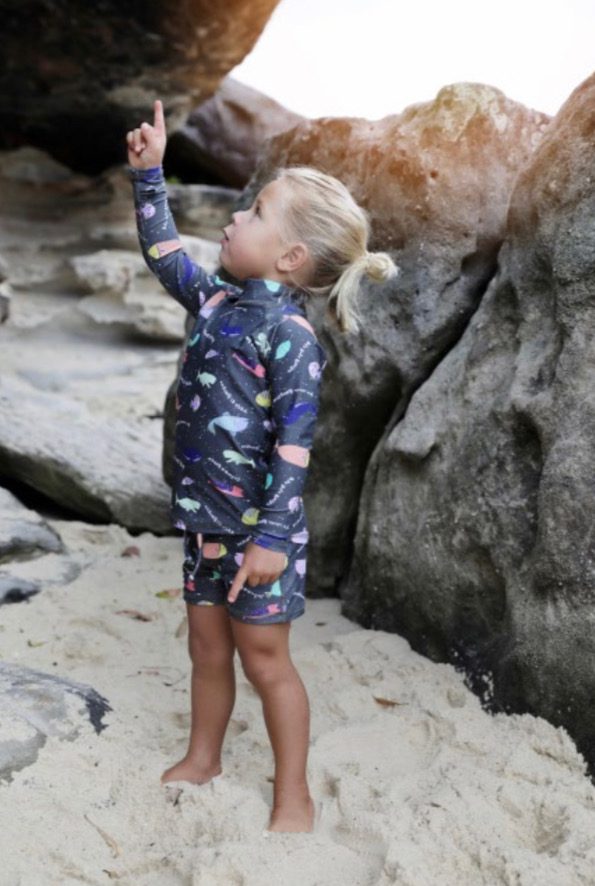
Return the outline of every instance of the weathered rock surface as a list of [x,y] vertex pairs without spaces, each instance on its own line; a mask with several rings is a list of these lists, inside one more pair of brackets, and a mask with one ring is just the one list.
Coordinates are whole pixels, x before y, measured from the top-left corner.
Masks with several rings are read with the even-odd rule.
[[343,590],[344,612],[367,626],[396,630],[431,657],[467,665],[480,689],[483,681],[497,708],[533,712],[568,730],[591,765],[595,766],[595,639],[593,614],[595,601],[595,495],[595,382],[595,80],[593,76],[576,90],[558,114],[532,158],[521,173],[512,197],[507,236],[497,275],[462,338],[413,397],[402,420],[391,423],[370,461],[361,500],[353,566]]
[[218,242],[221,238],[221,228],[229,224],[231,214],[240,195],[240,191],[231,188],[206,185],[188,184],[168,184],[168,200],[179,231],[183,231],[215,242],[210,244],[212,248],[219,250]]
[[0,780],[12,780],[12,774],[34,763],[48,736],[55,736],[63,740],[73,741],[81,734],[83,720],[88,720],[97,734],[107,727],[102,721],[106,713],[112,709],[105,698],[90,686],[6,662],[0,662],[0,707],[4,715],[0,718]]
[[[147,267],[139,248],[136,252],[113,249],[104,249],[97,252],[74,257],[71,261],[76,279],[83,291],[88,290],[94,294],[79,299],[76,308],[98,324],[114,324],[134,335],[158,341],[181,341],[184,337],[184,312],[173,298],[169,298]],[[218,246],[208,241],[181,235],[181,239],[188,254],[208,270],[214,271],[219,250]]]
[[173,134],[168,143],[168,160],[172,167],[186,178],[196,179],[197,174],[204,175],[205,170],[215,178],[233,187],[244,187],[257,167],[260,158],[271,138],[303,121],[304,117],[288,110],[266,95],[227,76],[223,81],[215,94],[192,111],[186,123]]
[[191,108],[214,93],[222,78],[246,57],[256,41],[279,0],[229,0],[221,6],[205,0],[133,4],[107,0],[98,5],[75,0],[25,0],[19,3],[0,0],[3,58],[0,85],[3,102],[0,111],[0,149],[29,144],[45,149],[72,168],[94,173],[125,159],[124,138],[126,131],[140,123],[151,112],[154,98],[162,97],[171,129],[183,123]]
[[496,89],[476,84],[459,84],[442,89],[433,102],[412,106],[399,115],[372,122],[361,119],[325,119],[307,122],[276,138],[243,198],[248,203],[276,165],[306,163],[341,178],[371,215],[372,235],[370,249],[389,251],[402,269],[401,277],[384,285],[364,284],[361,297],[365,326],[360,335],[341,336],[323,316],[323,305],[313,303],[309,312],[329,356],[305,500],[312,536],[310,551],[310,593],[334,594],[349,562],[362,481],[369,458],[388,422],[401,417],[414,391],[460,337],[496,270],[496,257],[504,235],[509,197],[516,175],[542,137],[548,118],[511,101]]
[[31,486],[76,512],[91,519],[119,522],[128,527],[163,532],[170,528],[168,513],[169,490],[161,476],[161,428],[149,418],[130,422],[112,415],[108,422],[93,414],[85,405],[53,392],[52,397],[21,380],[2,377],[0,384],[0,459],[3,473]]
[[4,488],[0,488],[0,562],[10,559],[26,557],[45,552],[58,552],[63,550],[63,546],[59,536],[36,512],[24,506],[17,498]]

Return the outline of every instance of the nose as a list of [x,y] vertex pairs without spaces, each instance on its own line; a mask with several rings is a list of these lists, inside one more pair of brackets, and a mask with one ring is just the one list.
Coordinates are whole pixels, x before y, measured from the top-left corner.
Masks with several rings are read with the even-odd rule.
[[237,224],[245,214],[245,210],[239,210],[232,213],[232,220],[234,224]]

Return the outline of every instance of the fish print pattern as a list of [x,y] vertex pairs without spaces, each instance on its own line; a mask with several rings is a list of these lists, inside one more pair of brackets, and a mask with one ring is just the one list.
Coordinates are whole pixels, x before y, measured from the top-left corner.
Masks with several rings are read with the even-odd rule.
[[305,314],[306,296],[276,281],[249,278],[240,288],[208,273],[186,254],[170,211],[162,167],[139,171],[127,166],[133,192],[139,241],[145,261],[166,290],[196,319],[185,346],[176,392],[176,417],[171,514],[172,523],[177,529],[222,535],[248,534],[259,545],[285,553],[296,538],[306,543],[308,534],[302,496],[319,406],[320,383],[328,358]]

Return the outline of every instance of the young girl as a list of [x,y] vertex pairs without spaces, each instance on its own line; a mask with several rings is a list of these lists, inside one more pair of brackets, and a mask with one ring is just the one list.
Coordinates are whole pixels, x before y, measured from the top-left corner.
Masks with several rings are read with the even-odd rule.
[[307,167],[283,169],[260,191],[249,210],[235,212],[221,239],[220,265],[244,286],[231,285],[207,273],[184,252],[168,206],[162,165],[167,137],[161,101],[154,102],[154,125],[145,123],[127,134],[128,168],[133,187],[140,244],[148,266],[171,295],[197,319],[186,345],[177,391],[172,522],[184,532],[184,593],[189,625],[189,651],[192,663],[191,696],[191,732],[186,756],[162,774],[162,783],[181,779],[202,785],[221,772],[221,747],[235,700],[234,653],[237,648],[245,674],[259,693],[275,760],[274,801],[268,829],[276,831],[312,831],[314,810],[306,776],[310,702],[289,654],[289,624],[304,612],[307,529],[302,497],[318,408],[320,379],[327,360],[303,309],[308,298],[328,295],[332,315],[343,332],[358,329],[355,302],[362,273],[382,281],[397,271],[388,254],[367,252],[368,219],[340,181]]

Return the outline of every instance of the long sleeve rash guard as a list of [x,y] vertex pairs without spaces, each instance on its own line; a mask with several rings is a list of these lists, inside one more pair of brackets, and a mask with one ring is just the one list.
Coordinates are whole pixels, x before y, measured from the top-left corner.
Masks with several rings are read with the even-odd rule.
[[249,535],[256,544],[285,553],[290,542],[307,542],[308,534],[302,496],[318,409],[321,375],[327,363],[326,355],[305,315],[303,294],[272,280],[248,279],[241,289],[205,272],[184,250],[170,212],[162,167],[139,171],[129,166],[127,170],[132,182],[139,240],[145,261],[162,285],[196,320],[185,347],[176,395],[176,421],[171,516],[174,527],[195,532]]

